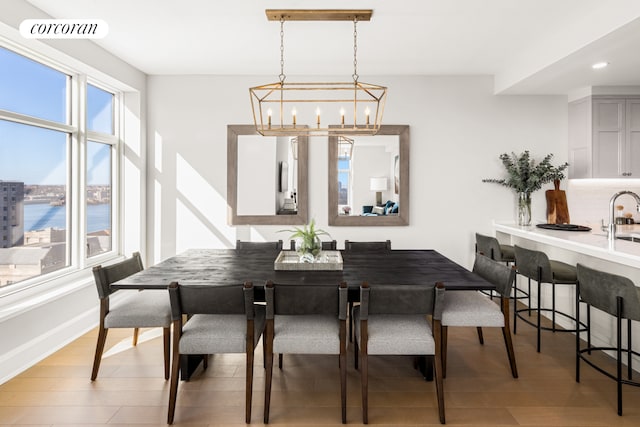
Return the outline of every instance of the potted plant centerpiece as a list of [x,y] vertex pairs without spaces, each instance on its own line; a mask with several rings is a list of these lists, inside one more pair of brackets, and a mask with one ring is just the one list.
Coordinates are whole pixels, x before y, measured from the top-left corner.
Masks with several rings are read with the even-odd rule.
[[320,253],[322,249],[322,242],[320,238],[321,235],[325,235],[330,237],[329,233],[321,229],[315,228],[315,220],[311,219],[310,223],[301,227],[295,227],[292,229],[280,231],[287,231],[293,233],[290,237],[290,239],[294,239],[296,243],[296,249],[300,257],[300,262],[314,262],[316,258]]
[[499,156],[508,174],[507,178],[499,179],[483,179],[484,182],[496,183],[513,189],[517,192],[518,214],[517,219],[518,225],[525,226],[531,224],[531,194],[535,191],[541,189],[543,184],[564,178],[564,170],[569,166],[566,162],[559,166],[552,165],[551,161],[553,154],[548,154],[538,163],[532,159],[528,150],[518,155],[512,152],[511,155],[504,153]]

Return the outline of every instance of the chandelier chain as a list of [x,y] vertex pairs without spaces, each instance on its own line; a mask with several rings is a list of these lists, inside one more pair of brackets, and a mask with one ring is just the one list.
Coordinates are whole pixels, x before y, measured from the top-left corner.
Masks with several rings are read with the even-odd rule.
[[358,16],[354,17],[354,58],[353,63],[354,67],[354,71],[353,75],[354,83],[357,83],[359,76],[357,73],[357,17]]
[[280,24],[280,67],[281,69],[279,77],[281,83],[283,83],[286,77],[284,73],[284,21],[285,23],[284,17],[281,17]]

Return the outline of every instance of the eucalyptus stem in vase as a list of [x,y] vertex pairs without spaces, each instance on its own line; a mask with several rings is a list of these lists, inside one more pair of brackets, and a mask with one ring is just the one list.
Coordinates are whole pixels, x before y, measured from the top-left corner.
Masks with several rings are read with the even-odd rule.
[[550,162],[554,155],[551,153],[546,155],[541,162],[537,162],[531,158],[529,151],[527,150],[519,155],[513,152],[510,154],[504,153],[499,156],[507,172],[507,177],[500,179],[483,179],[482,182],[496,183],[513,189],[517,194],[517,206],[518,210],[517,219],[518,225],[523,226],[528,226],[531,222],[531,194],[535,191],[541,189],[542,185],[556,180],[560,180],[564,178],[564,172],[568,166],[566,162],[559,166],[555,166]]

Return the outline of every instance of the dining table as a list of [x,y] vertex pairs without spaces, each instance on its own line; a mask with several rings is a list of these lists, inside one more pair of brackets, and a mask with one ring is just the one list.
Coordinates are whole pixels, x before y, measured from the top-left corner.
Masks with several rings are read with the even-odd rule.
[[189,249],[112,284],[114,289],[166,289],[170,283],[175,281],[183,285],[194,284],[220,285],[239,284],[249,281],[259,290],[267,280],[279,284],[312,284],[337,285],[345,280],[350,290],[357,291],[364,280],[371,285],[380,284],[420,284],[442,282],[447,290],[490,290],[495,289],[494,285],[433,249],[418,249],[360,252],[340,251],[343,262],[342,270],[276,270],[273,264],[280,251],[274,250],[198,249]]
[[[337,286],[344,281],[348,287],[348,298],[351,303],[359,301],[360,285],[366,281],[369,285],[384,284],[410,285],[443,283],[445,290],[495,290],[494,285],[433,249],[405,249],[386,251],[340,251],[342,262],[342,270],[277,270],[274,263],[280,252],[276,250],[196,249],[189,249],[110,285],[115,289],[166,289],[173,281],[183,285],[203,285],[212,286],[253,282],[256,301],[264,301],[264,285],[268,280],[280,285],[293,284],[304,284]],[[198,362],[184,357],[182,361],[181,378],[187,381]]]

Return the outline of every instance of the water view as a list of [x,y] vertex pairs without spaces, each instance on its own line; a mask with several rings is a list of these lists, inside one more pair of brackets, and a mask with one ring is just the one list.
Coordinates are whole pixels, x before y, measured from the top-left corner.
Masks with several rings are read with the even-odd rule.
[[[24,232],[29,231],[40,230],[51,227],[53,228],[66,229],[66,206],[52,206],[48,204],[24,204]],[[87,230],[89,233],[98,231],[111,229],[111,211],[110,213],[111,204],[97,204],[87,205]]]

